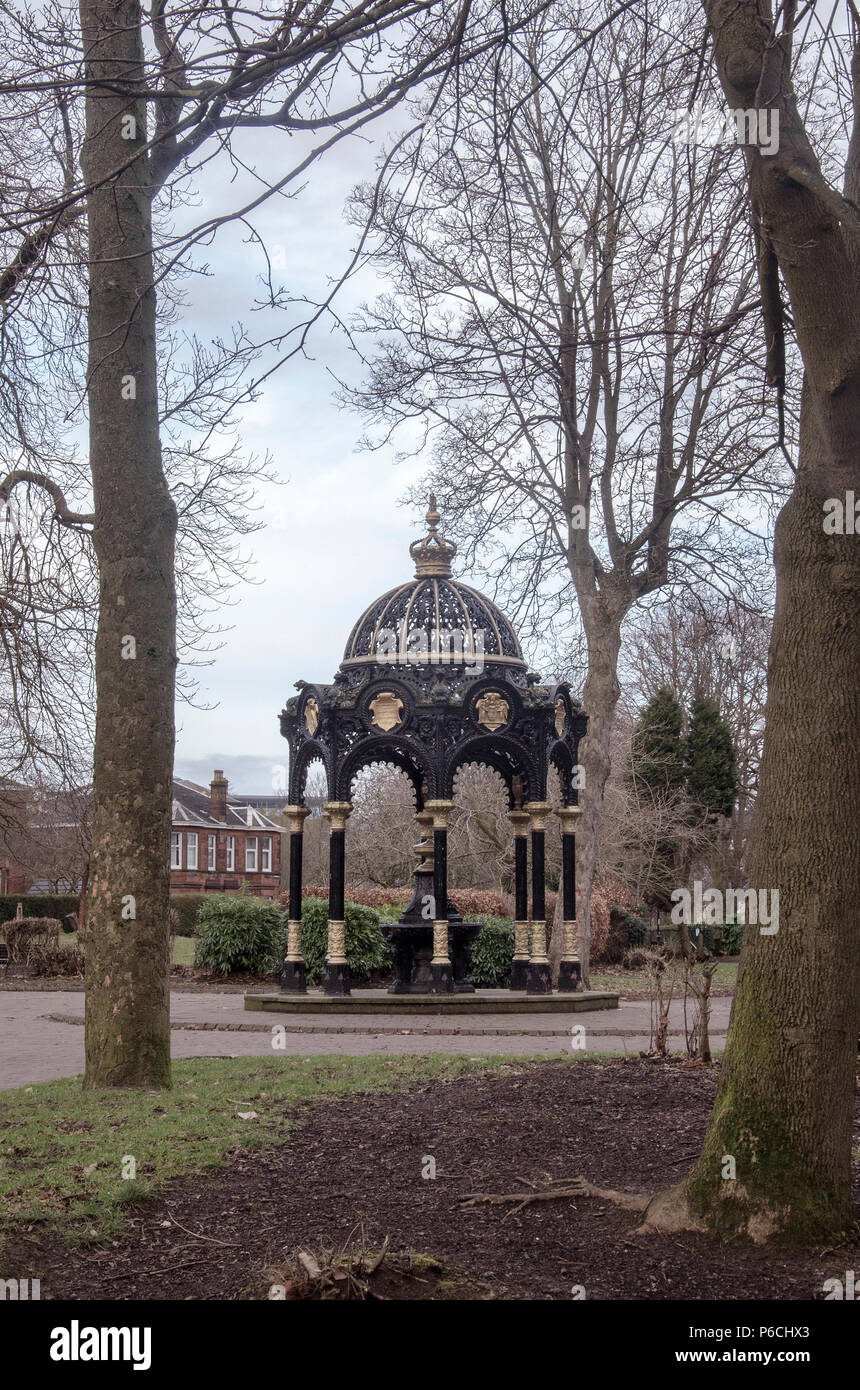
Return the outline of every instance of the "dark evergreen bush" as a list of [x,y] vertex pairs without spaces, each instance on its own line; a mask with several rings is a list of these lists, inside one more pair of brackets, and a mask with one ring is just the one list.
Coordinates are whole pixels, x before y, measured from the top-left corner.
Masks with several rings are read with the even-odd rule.
[[261,974],[272,972],[283,957],[286,939],[286,915],[273,903],[246,893],[233,895],[212,895],[207,897],[199,912],[200,939],[195,951],[195,964],[227,975],[234,972]]
[[198,916],[202,907],[208,902],[211,895],[203,894],[175,894],[170,896],[170,906],[176,914],[175,921],[175,934],[181,936],[192,937],[199,935]]
[[[347,901],[345,905],[345,949],[351,982],[360,985],[368,982],[372,973],[391,965],[390,949],[380,929],[380,913],[375,909]],[[328,901],[320,897],[308,897],[303,900],[301,942],[308,984],[318,984],[322,976],[327,944]],[[279,972],[283,949],[275,966]]]
[[721,953],[730,956],[739,955],[741,949],[744,927],[744,923],[740,922],[724,924],[721,929]]
[[615,904],[610,911],[610,926],[605,945],[599,957],[600,963],[615,964],[621,963],[632,948],[645,946],[647,938],[647,922],[636,914]]
[[27,917],[49,917],[61,919],[69,913],[78,914],[80,900],[78,895],[43,894],[45,895],[0,895],[0,924],[16,917],[18,903],[22,904],[23,915]]
[[514,925],[512,919],[479,914],[472,919],[483,923],[482,928],[472,947],[471,964],[468,979],[477,986],[484,988],[506,988],[509,984],[514,948]]

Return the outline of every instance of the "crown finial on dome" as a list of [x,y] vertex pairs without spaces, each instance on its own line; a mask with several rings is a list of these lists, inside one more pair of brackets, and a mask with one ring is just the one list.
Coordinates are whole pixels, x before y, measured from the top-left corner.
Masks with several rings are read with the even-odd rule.
[[410,546],[410,554],[414,560],[416,577],[434,576],[447,577],[451,575],[451,562],[457,550],[456,544],[440,536],[437,528],[441,517],[437,507],[435,495],[431,493],[429,497],[429,507],[425,518],[429,528],[428,534],[421,540],[413,542]]

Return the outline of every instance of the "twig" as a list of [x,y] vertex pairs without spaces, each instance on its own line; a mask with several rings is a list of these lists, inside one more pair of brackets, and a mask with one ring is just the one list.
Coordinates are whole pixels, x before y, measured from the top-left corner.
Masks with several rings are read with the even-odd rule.
[[133,1269],[123,1273],[116,1273],[97,1281],[98,1284],[105,1284],[116,1280],[137,1277],[148,1277],[152,1275],[164,1273],[197,1265],[205,1262],[204,1257],[194,1260],[177,1263],[154,1269],[140,1271]]
[[240,1242],[229,1242],[201,1233],[196,1233],[191,1230],[178,1221],[167,1208],[167,1213],[174,1225],[183,1230],[194,1239],[201,1239],[210,1241],[219,1245],[236,1247]]
[[579,1197],[591,1197],[611,1202],[627,1210],[644,1211],[651,1198],[645,1194],[630,1194],[597,1187],[581,1177],[570,1179],[557,1179],[551,1188],[524,1193],[508,1194],[490,1194],[484,1193],[466,1194],[456,1199],[461,1206],[469,1207],[482,1203],[494,1205],[516,1203],[515,1211],[510,1212],[511,1216],[531,1202]]

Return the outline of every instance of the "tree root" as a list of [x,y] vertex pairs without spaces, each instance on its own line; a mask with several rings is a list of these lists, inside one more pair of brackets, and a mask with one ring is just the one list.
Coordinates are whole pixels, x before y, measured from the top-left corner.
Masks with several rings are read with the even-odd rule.
[[473,1193],[462,1196],[457,1200],[463,1208],[482,1204],[495,1205],[512,1204],[512,1210],[506,1215],[513,1215],[534,1202],[583,1197],[607,1201],[625,1210],[641,1213],[643,1218],[642,1224],[635,1228],[634,1234],[664,1233],[669,1234],[684,1230],[704,1231],[703,1223],[693,1216],[689,1208],[682,1184],[657,1194],[627,1193],[599,1187],[580,1176],[575,1178],[551,1180],[543,1188],[523,1178],[515,1179],[532,1190],[506,1194]]
[[471,1207],[482,1203],[496,1205],[511,1203],[515,1204],[509,1215],[515,1214],[529,1203],[579,1197],[590,1197],[609,1201],[628,1210],[644,1212],[652,1199],[646,1194],[628,1194],[597,1187],[581,1176],[576,1178],[551,1180],[547,1186],[540,1188],[523,1178],[515,1179],[533,1190],[508,1194],[495,1194],[479,1193],[462,1195],[458,1200],[463,1207]]

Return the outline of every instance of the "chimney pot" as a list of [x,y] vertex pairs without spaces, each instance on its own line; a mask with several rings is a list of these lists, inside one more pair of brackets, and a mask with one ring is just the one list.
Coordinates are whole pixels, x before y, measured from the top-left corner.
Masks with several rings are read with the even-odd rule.
[[221,770],[216,769],[210,787],[210,812],[213,818],[223,822],[227,821],[227,800],[228,782]]

